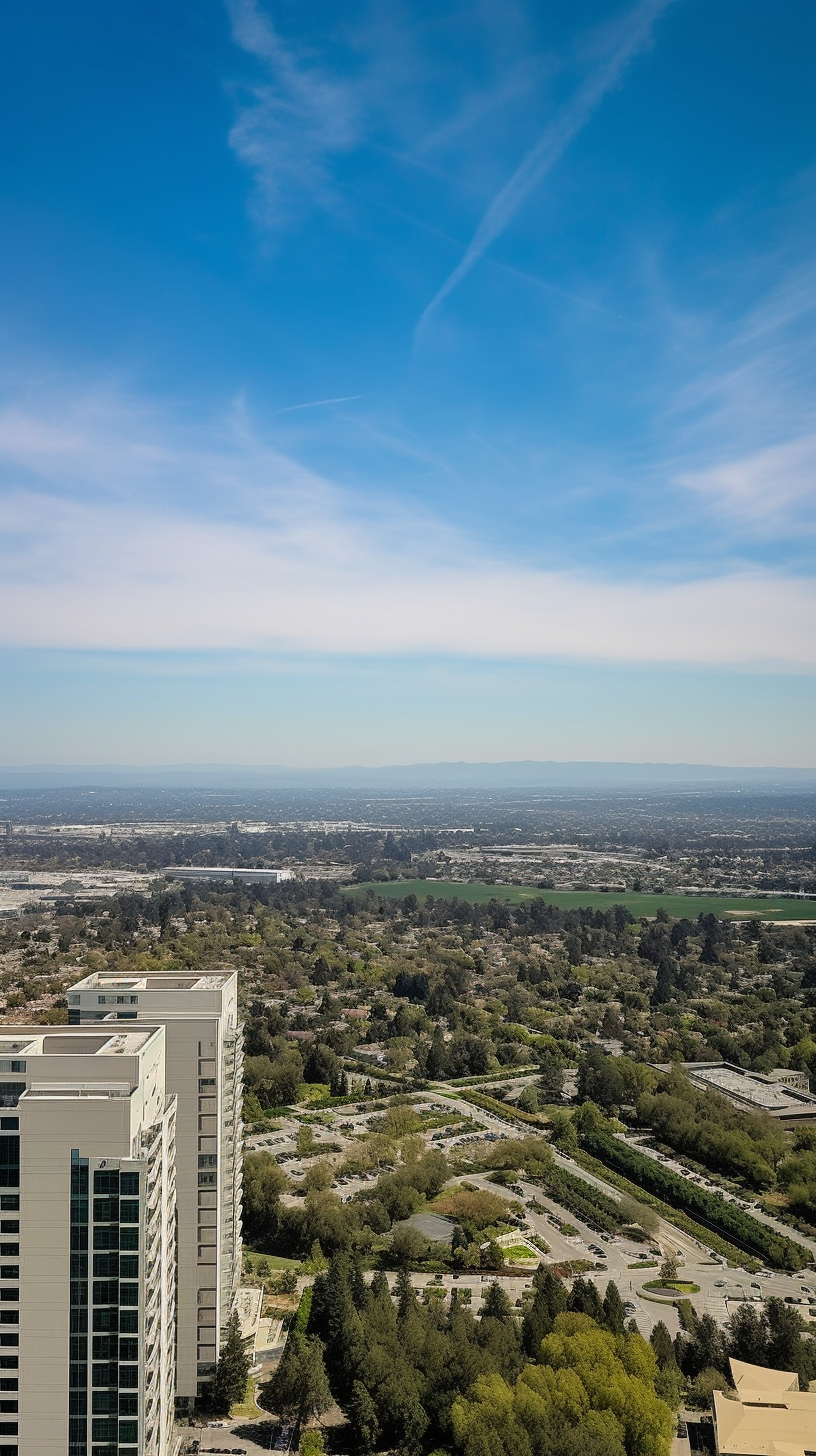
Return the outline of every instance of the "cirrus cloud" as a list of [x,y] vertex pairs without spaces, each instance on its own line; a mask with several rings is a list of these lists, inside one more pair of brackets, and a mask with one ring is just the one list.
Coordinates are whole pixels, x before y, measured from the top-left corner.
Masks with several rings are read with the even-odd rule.
[[579,570],[544,570],[502,559],[447,522],[382,499],[374,508],[260,440],[241,416],[193,440],[139,405],[106,394],[37,408],[19,404],[0,414],[0,453],[7,487],[0,500],[0,641],[13,646],[103,649],[237,649],[368,654],[424,652],[506,658],[532,657],[676,663],[786,664],[801,669],[816,667],[816,583],[766,570],[737,571],[662,580],[649,573],[623,580]]

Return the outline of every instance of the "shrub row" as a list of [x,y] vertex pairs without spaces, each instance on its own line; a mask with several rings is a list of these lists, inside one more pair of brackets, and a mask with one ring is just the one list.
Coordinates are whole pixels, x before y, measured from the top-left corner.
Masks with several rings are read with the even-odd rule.
[[711,1228],[739,1247],[757,1256],[768,1264],[781,1269],[798,1270],[810,1262],[811,1255],[804,1246],[780,1234],[718,1195],[713,1194],[621,1141],[599,1130],[586,1129],[581,1136],[582,1146],[605,1165],[615,1168],[634,1183],[688,1213],[704,1226]]
[[542,1184],[558,1204],[571,1212],[594,1230],[613,1233],[619,1230],[624,1221],[618,1204],[610,1197],[585,1180],[554,1164],[542,1175]]

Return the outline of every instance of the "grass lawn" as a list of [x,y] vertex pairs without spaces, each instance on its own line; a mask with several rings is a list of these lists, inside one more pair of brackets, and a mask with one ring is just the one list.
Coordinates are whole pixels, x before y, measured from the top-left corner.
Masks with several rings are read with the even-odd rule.
[[797,900],[780,895],[764,898],[636,893],[613,893],[585,891],[552,891],[523,886],[446,882],[439,880],[403,880],[382,883],[372,882],[344,888],[343,893],[360,895],[371,889],[383,898],[402,899],[413,893],[421,901],[429,895],[436,899],[461,899],[471,903],[486,903],[493,899],[519,905],[538,898],[561,908],[586,908],[607,910],[618,903],[624,905],[633,916],[654,916],[661,906],[671,918],[695,918],[702,913],[711,913],[724,918],[759,918],[778,921],[816,920],[816,900]]
[[259,1261],[265,1261],[265,1265],[271,1270],[279,1271],[292,1268],[300,1269],[300,1260],[279,1256],[259,1254],[244,1250],[245,1268],[254,1272],[257,1271]]
[[535,1252],[531,1249],[524,1245],[515,1245],[502,1248],[502,1253],[506,1260],[515,1261],[531,1261],[539,1257],[538,1251]]
[[254,1397],[255,1391],[254,1381],[249,1378],[244,1399],[240,1404],[233,1405],[230,1409],[230,1419],[256,1419],[261,1415],[266,1414],[255,1403]]
[[669,1289],[681,1294],[691,1294],[700,1292],[700,1286],[692,1282],[676,1281],[672,1280],[666,1281],[657,1279],[646,1282],[643,1287],[649,1290]]

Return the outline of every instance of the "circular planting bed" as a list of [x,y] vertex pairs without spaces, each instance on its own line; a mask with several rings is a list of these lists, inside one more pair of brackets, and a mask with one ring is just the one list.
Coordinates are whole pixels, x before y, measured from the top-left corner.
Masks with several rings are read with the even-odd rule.
[[695,1283],[680,1281],[663,1282],[658,1280],[653,1280],[645,1283],[643,1289],[651,1294],[668,1299],[673,1299],[678,1295],[685,1296],[700,1292],[700,1286]]

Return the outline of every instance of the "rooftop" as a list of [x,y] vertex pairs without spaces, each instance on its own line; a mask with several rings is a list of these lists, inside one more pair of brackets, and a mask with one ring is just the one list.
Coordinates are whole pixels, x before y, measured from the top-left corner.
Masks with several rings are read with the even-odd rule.
[[797,1373],[774,1371],[731,1360],[731,1370],[738,1391],[736,1399],[730,1399],[717,1390],[714,1394],[714,1415],[718,1456],[812,1456],[816,1448],[816,1393],[799,1391]]
[[0,1037],[0,1059],[45,1056],[87,1057],[91,1056],[136,1055],[156,1032],[155,1028],[141,1026],[125,1032],[111,1032],[101,1033],[80,1027],[73,1031],[63,1027],[57,1032],[44,1032],[42,1028],[32,1028],[28,1035],[17,1035],[13,1037]]
[[206,973],[148,972],[138,976],[119,976],[101,972],[94,972],[73,984],[70,988],[72,992],[87,990],[143,991],[158,990],[208,990],[219,989],[228,983],[236,974],[234,970],[226,969]]
[[[683,1064],[683,1069],[695,1085],[719,1092],[735,1105],[746,1111],[763,1112],[782,1120],[816,1120],[816,1096],[803,1089],[786,1085],[772,1073],[766,1074],[749,1071],[724,1061],[720,1062],[692,1062]],[[666,1072],[671,1070],[670,1065],[659,1065],[657,1069]]]

